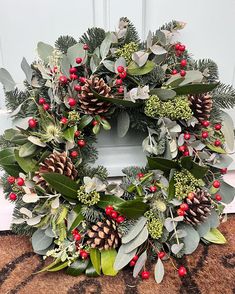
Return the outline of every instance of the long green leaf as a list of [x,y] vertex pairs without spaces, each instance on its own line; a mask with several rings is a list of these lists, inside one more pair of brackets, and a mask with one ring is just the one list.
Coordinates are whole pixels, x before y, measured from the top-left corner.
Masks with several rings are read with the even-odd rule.
[[63,135],[66,140],[70,142],[74,142],[74,134],[77,129],[77,128],[78,127],[75,126],[71,127],[67,129],[63,132]]
[[66,273],[72,276],[78,276],[85,272],[86,268],[87,269],[89,262],[89,260],[87,259],[83,260],[79,259],[74,262],[67,268]]
[[133,218],[135,219],[141,216],[145,213],[149,206],[140,199],[136,199],[134,200],[130,200],[116,205],[118,211],[122,214],[129,218]]
[[116,250],[114,249],[111,249],[107,250],[102,250],[101,253],[101,265],[102,271],[104,275],[113,276],[114,276],[119,272],[114,269],[114,264],[117,254]]
[[128,65],[127,72],[128,74],[133,76],[138,75],[143,75],[147,74],[152,71],[155,67],[155,63],[152,61],[148,60],[145,64],[144,66],[140,67],[133,61]]
[[193,157],[184,157],[181,159],[181,163],[182,167],[190,171],[190,173],[192,173],[194,177],[199,178],[199,179],[204,177],[208,170],[208,167],[206,166],[201,166],[193,161],[192,158]]
[[19,156],[22,157],[27,157],[34,154],[37,149],[37,146],[30,142],[28,142],[26,143],[20,147],[19,152]]
[[213,83],[209,84],[191,84],[177,87],[172,89],[173,90],[178,94],[176,95],[178,95],[197,94],[209,92],[216,88],[218,84],[216,83]]
[[0,165],[6,165],[14,163],[16,161],[14,152],[14,148],[7,148],[5,149],[0,151]]
[[44,173],[43,176],[44,179],[57,191],[63,195],[61,196],[66,196],[72,200],[75,199],[77,199],[77,190],[79,189],[79,185],[74,181],[67,177],[63,175],[61,175],[57,173]]
[[90,261],[86,269],[85,274],[86,276],[91,277],[95,277],[99,276],[96,271],[91,262]]
[[203,236],[203,239],[205,239],[210,242],[212,243],[219,244],[225,244],[227,242],[225,238],[221,232],[217,229],[216,228],[212,228],[207,234]]
[[121,198],[114,195],[101,195],[100,198],[100,200],[97,205],[101,208],[104,209],[107,207],[105,206],[111,205],[115,207],[116,207],[120,204],[125,203],[125,200],[121,199]]
[[35,162],[32,158],[26,157],[27,158],[21,157],[19,155],[19,151],[17,150],[15,150],[15,156],[16,160],[19,165],[26,173],[35,171],[37,169],[36,164],[36,160]]
[[84,117],[83,115],[79,123],[78,129],[81,130],[85,128],[86,126],[90,124],[93,119],[92,116],[88,115],[84,115]]
[[62,263],[57,265],[54,267],[47,269],[47,271],[52,272],[54,272],[59,271],[67,267],[69,263],[69,261],[66,261]]
[[99,276],[101,273],[101,254],[99,250],[97,249],[90,249],[90,257],[92,264],[96,271]]
[[156,169],[158,169],[164,171],[169,171],[173,168],[178,168],[178,163],[175,161],[162,158],[158,157],[147,157],[149,168],[153,170]]
[[163,101],[171,100],[172,99],[176,96],[176,92],[172,90],[168,89],[157,88],[155,89],[150,90],[150,94],[152,95],[156,95]]
[[12,163],[14,164],[5,165],[1,165],[4,170],[10,175],[15,176],[13,177],[18,177],[19,175],[19,173],[23,173],[24,171],[20,168],[18,164],[16,164]]

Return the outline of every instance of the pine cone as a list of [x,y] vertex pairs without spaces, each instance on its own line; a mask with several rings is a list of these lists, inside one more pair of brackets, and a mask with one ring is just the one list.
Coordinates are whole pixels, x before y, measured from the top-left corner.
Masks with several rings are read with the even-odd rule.
[[195,194],[194,192],[194,196],[192,200],[188,198],[186,198],[186,202],[190,208],[185,212],[184,221],[192,225],[196,225],[205,221],[210,214],[211,213],[212,205],[211,196],[208,192],[198,189],[197,190]]
[[118,247],[120,239],[120,235],[119,235],[115,221],[107,219],[103,222],[98,222],[92,226],[90,230],[86,231],[89,238],[86,243],[92,247],[92,248],[96,248],[100,250],[107,250],[111,248],[115,248]]
[[103,96],[111,98],[114,97],[109,93],[111,92],[111,88],[106,84],[102,78],[94,77],[92,76],[91,78],[86,80],[86,82],[83,86],[82,89],[81,94],[79,98],[80,105],[83,110],[85,114],[90,114],[95,115],[104,113],[108,111],[110,107],[111,104],[106,102],[101,101],[94,97],[94,93],[90,90],[92,89],[99,94]]
[[192,94],[194,95],[189,95],[190,106],[194,114],[194,115],[200,122],[204,120],[208,120],[210,118],[210,114],[212,109],[212,104],[213,104],[212,100],[212,96],[211,96],[208,94]]
[[35,179],[36,185],[37,184],[45,188],[48,185],[44,179],[42,174],[51,172],[56,173],[67,176],[73,180],[77,178],[78,173],[70,158],[68,157],[67,156],[65,152],[61,153],[55,151],[55,152],[49,155],[43,162],[39,164],[39,169],[35,174],[34,181]]

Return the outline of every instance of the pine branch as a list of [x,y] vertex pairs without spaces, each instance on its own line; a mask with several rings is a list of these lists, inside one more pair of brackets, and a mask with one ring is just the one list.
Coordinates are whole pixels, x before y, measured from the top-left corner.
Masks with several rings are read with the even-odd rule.
[[67,53],[68,48],[76,44],[78,42],[71,36],[65,35],[67,36],[60,36],[55,42],[55,47],[61,51],[61,52],[66,53]]
[[[209,83],[215,82],[218,81],[219,77],[218,68],[217,64],[212,60],[210,59],[201,59],[194,62],[193,67],[195,69],[197,69],[203,73],[207,73],[208,75],[206,78]],[[207,72],[208,70],[208,73]]]
[[87,165],[83,165],[79,170],[79,175],[82,177],[87,176],[91,177],[91,178],[95,176],[98,177],[102,180],[106,180],[108,176],[108,174],[107,170],[104,166],[100,166],[96,167],[95,168]]
[[164,81],[165,79],[165,73],[161,66],[157,65],[156,65],[155,69],[148,74],[146,75],[140,76],[139,80],[141,84],[146,85],[146,84],[150,86],[151,88],[160,87]]
[[92,27],[94,28],[90,28],[80,37],[79,42],[84,43],[82,44],[87,44],[89,47],[89,52],[93,52],[97,47],[101,45],[102,42],[105,38],[105,32],[102,28]]
[[166,30],[170,31],[183,29],[183,28],[182,24],[179,21],[173,20],[171,21],[167,23],[166,23],[159,28],[161,30]]
[[126,33],[122,42],[124,44],[126,44],[132,42],[139,44],[140,42],[140,38],[138,34],[138,32],[136,28],[132,22],[126,17],[122,17],[121,19],[120,17],[120,21],[128,22],[127,29]]
[[93,206],[89,207],[85,206],[83,206],[81,212],[81,213],[85,219],[85,220],[90,222],[95,223],[99,221],[101,221],[105,218],[104,217],[103,213]]
[[223,108],[221,109],[229,108],[233,108],[235,105],[235,89],[230,85],[226,85],[222,83],[218,83],[220,84],[211,92],[213,97],[214,106],[218,108]]

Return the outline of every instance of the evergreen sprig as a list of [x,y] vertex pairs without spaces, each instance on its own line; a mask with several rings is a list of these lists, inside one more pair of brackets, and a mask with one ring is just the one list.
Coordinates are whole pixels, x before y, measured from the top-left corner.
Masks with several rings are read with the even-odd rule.
[[102,42],[105,38],[105,32],[102,28],[92,27],[94,28],[90,28],[80,37],[79,42],[84,43],[82,44],[87,44],[89,47],[89,52],[93,52],[97,47],[101,45]]
[[219,77],[218,68],[217,64],[212,60],[210,59],[200,59],[196,61],[195,61],[192,68],[197,69],[203,73],[204,72],[208,70],[208,75],[206,78],[209,83],[212,83],[218,81]]
[[128,23],[127,28],[127,30],[122,42],[123,44],[127,44],[131,42],[133,42],[139,44],[140,42],[140,38],[137,30],[133,23],[126,17],[122,17],[121,19],[120,17],[120,21],[123,21]]
[[229,108],[233,108],[235,105],[235,90],[231,85],[227,85],[222,83],[218,83],[220,84],[212,91],[213,100],[214,104],[217,108],[223,108],[221,109]]
[[67,36],[60,36],[55,42],[55,47],[65,54],[66,53],[67,53],[68,48],[76,44],[78,42],[71,36],[65,35]]

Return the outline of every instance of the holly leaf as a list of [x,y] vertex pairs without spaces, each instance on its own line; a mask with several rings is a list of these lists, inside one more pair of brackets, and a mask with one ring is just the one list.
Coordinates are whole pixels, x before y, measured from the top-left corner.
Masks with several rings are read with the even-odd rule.
[[85,272],[86,269],[89,263],[89,260],[87,259],[84,260],[78,259],[69,266],[68,267],[66,271],[66,273],[72,276],[78,276]]
[[158,169],[164,171],[169,171],[174,168],[178,168],[178,163],[175,161],[162,158],[158,157],[147,157],[148,163],[149,168],[152,170]]
[[118,206],[118,204],[121,204],[125,202],[126,201],[117,196],[113,195],[100,195],[100,200],[97,205],[101,208],[104,209],[107,207],[105,206],[111,205],[115,207],[116,209]]

